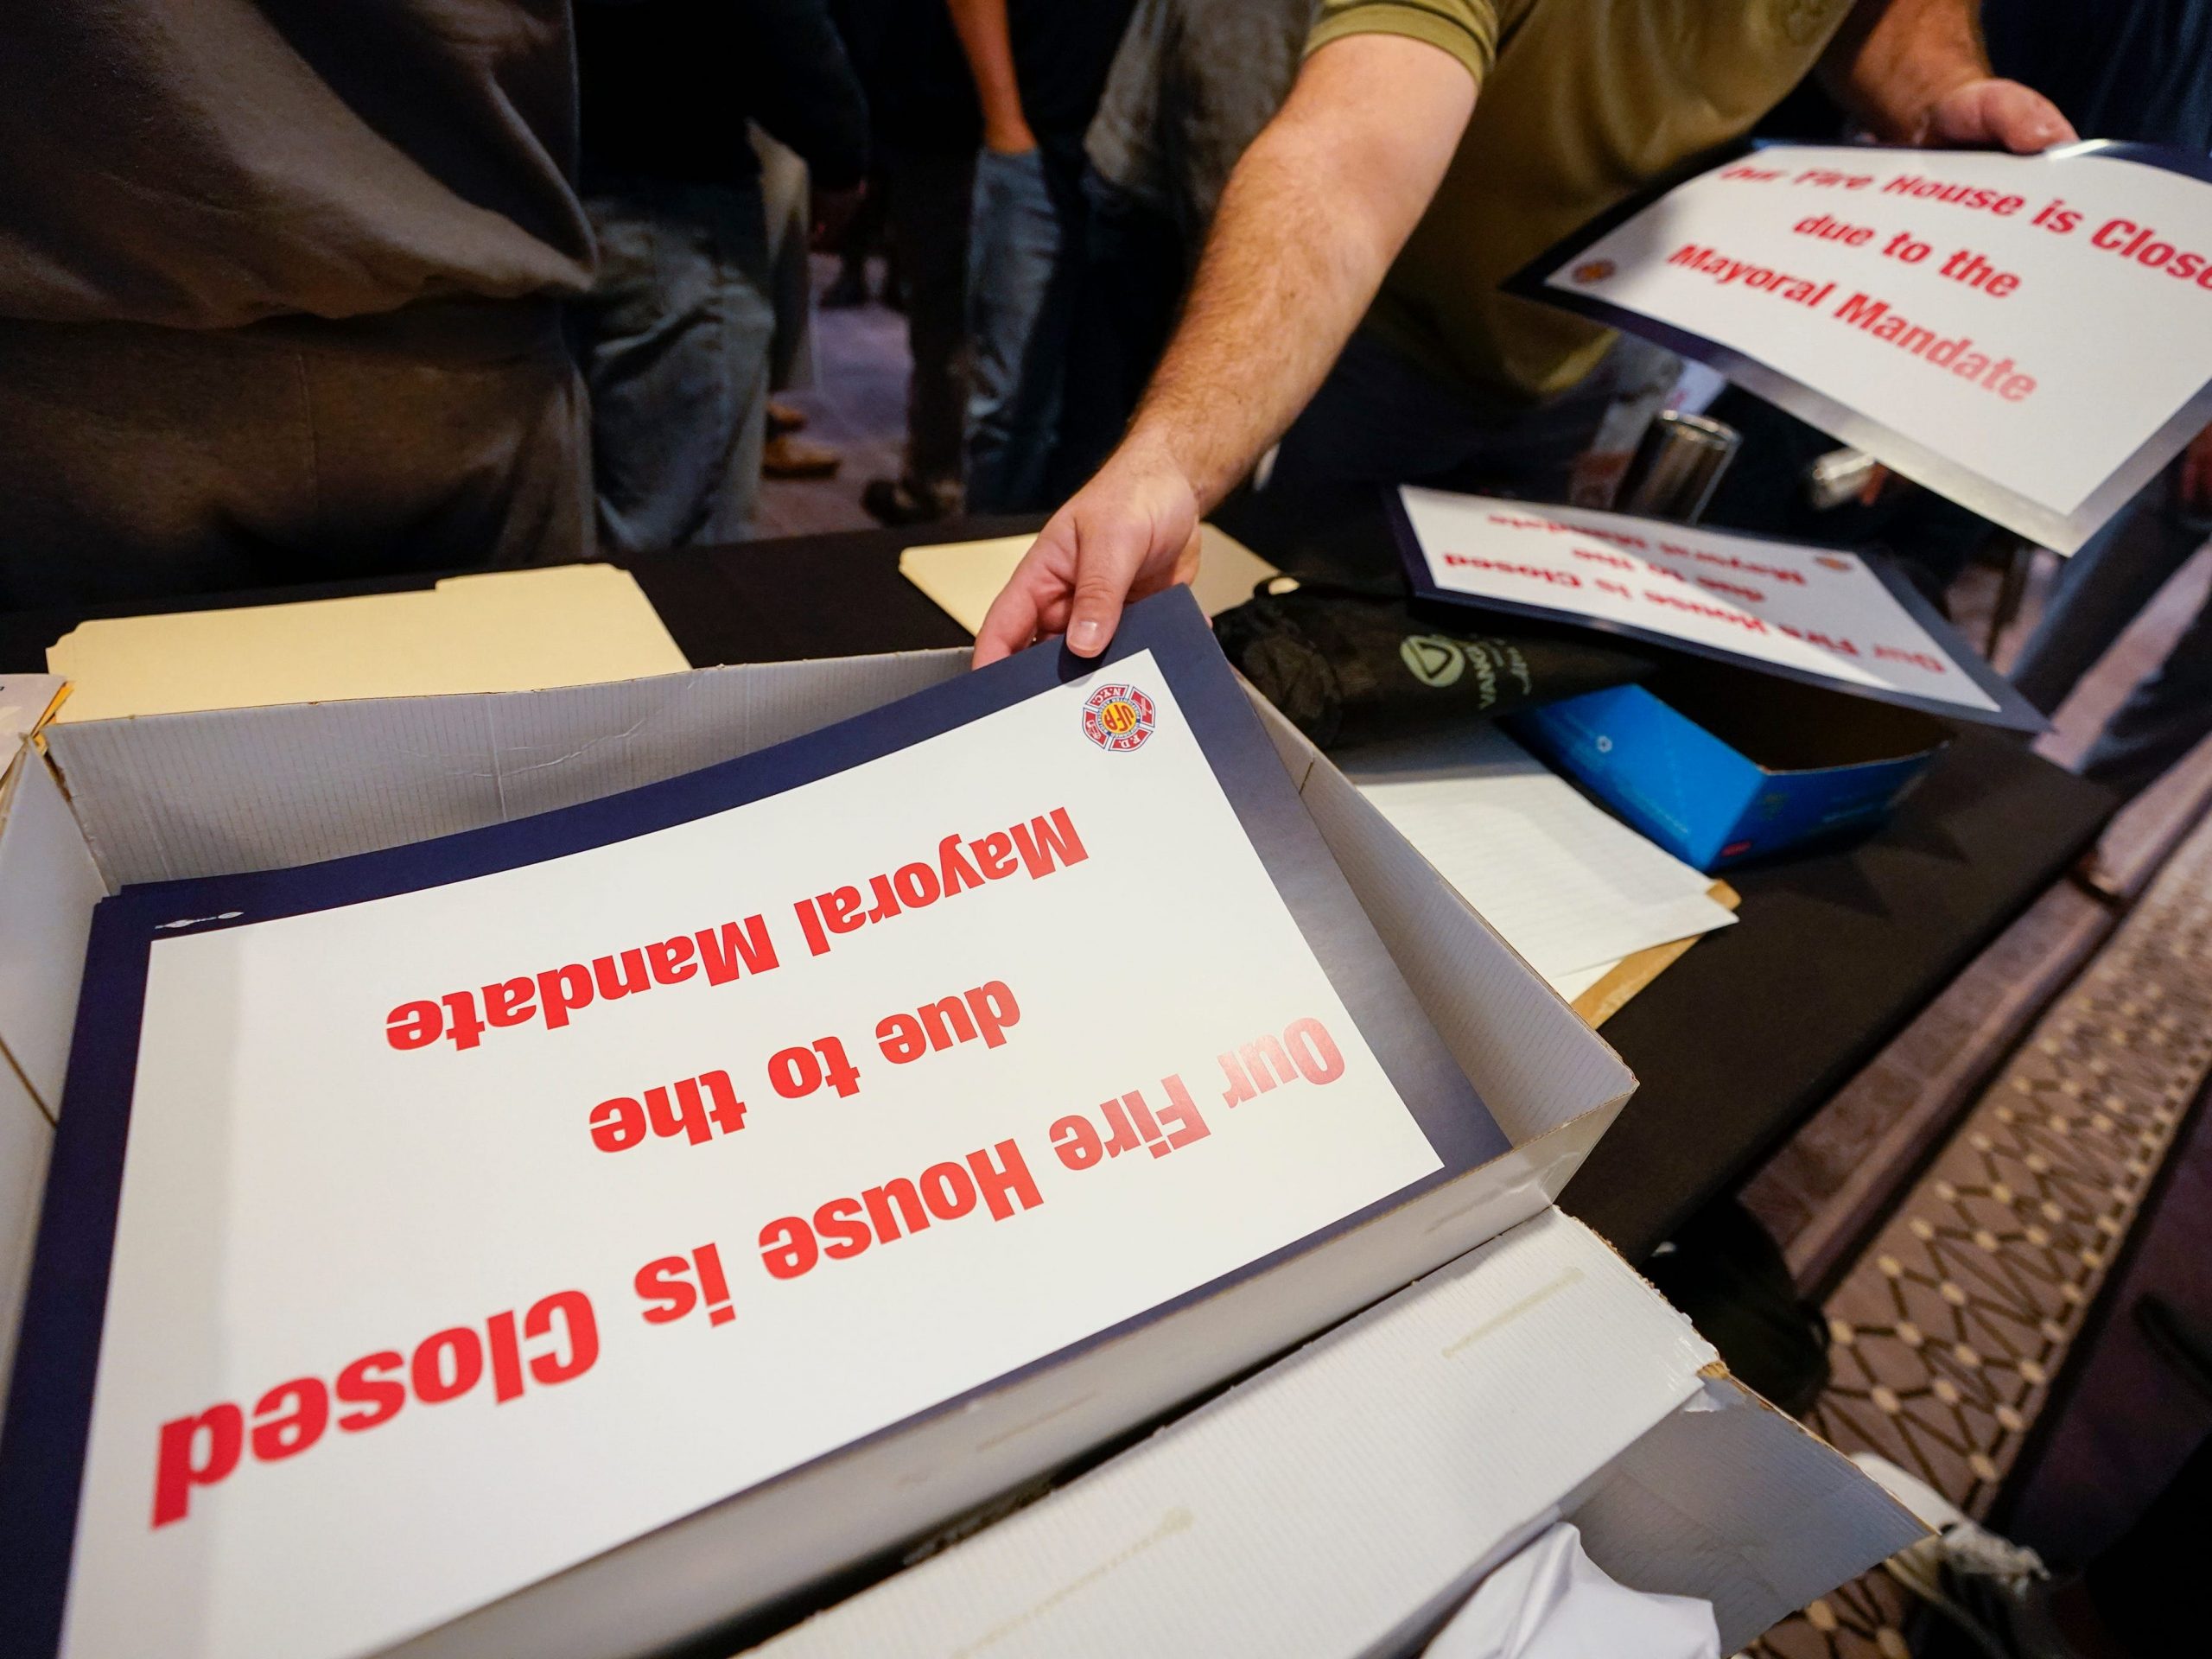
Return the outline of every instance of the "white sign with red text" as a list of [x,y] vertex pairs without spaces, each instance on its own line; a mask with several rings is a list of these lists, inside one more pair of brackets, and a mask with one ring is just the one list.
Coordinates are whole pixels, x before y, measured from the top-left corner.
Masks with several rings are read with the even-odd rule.
[[1567,253],[1548,255],[1539,285],[1522,290],[1667,341],[1910,475],[2035,539],[2070,552],[2212,416],[2212,168],[2128,147],[2086,145],[2037,156],[1773,144],[1697,175]]
[[1403,486],[1401,498],[1432,588],[1443,594],[1596,623],[1808,678],[1987,715],[2001,706],[1865,560],[1847,552],[1808,548],[1618,515]]
[[373,1650],[450,1618],[1168,1301],[1363,1209],[1441,1167],[1270,880],[1149,652],[874,760],[734,809],[577,854],[366,902],[159,940],[151,963],[63,1646],[78,1659],[259,1654],[321,1659]]

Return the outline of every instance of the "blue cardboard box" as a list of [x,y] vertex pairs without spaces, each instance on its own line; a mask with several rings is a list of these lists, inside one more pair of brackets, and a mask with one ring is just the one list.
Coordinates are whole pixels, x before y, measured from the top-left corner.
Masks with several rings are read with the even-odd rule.
[[1643,834],[1699,869],[1712,872],[1802,842],[1872,828],[1904,798],[1950,739],[1942,721],[1920,712],[1714,664],[1671,670],[1644,683],[1606,689],[1525,712],[1510,722],[1516,737],[1576,780]]

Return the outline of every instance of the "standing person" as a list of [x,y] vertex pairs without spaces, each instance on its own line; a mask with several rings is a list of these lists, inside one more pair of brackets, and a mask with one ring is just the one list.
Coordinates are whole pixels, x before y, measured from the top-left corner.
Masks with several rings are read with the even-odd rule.
[[575,308],[572,324],[591,393],[593,457],[601,542],[625,553],[741,539],[747,534],[760,481],[774,333],[773,259],[749,118],[794,150],[810,168],[817,200],[857,187],[867,162],[865,102],[823,0],[581,0],[578,15],[586,204],[600,245],[601,279]]
[[[2088,9],[2052,0],[1992,0],[1986,19],[1993,55],[2032,73],[2088,136],[2178,146],[2202,154],[2212,149],[2212,9],[2196,0],[2130,0]],[[2067,562],[2044,617],[2012,670],[2022,695],[2047,714],[2055,711],[2139,612],[2212,532],[2212,429],[2209,429]],[[2140,791],[2212,731],[2212,610],[2202,610],[2151,677],[2137,686],[2082,760],[2083,774],[2129,793]]]
[[1137,0],[1086,137],[1086,236],[1068,374],[1083,392],[1066,409],[1050,479],[1057,490],[1071,490],[1101,464],[1118,442],[1163,351],[1223,189],[1238,158],[1281,105],[1295,76],[1313,8],[1312,0]]
[[572,182],[576,115],[567,0],[329,0],[310,6],[260,0],[11,5],[0,21],[0,607],[70,607],[410,569],[530,563],[586,557],[592,546],[582,394],[560,334],[560,300],[589,285],[592,239]]
[[1099,473],[1052,518],[987,617],[975,653],[983,664],[1062,630],[1077,655],[1094,656],[1109,643],[1125,599],[1185,579],[1195,568],[1198,521],[1287,428],[1274,472],[1281,484],[1409,480],[1528,487],[1557,499],[1613,398],[1612,335],[1583,320],[1503,294],[1502,281],[1556,240],[1689,157],[1741,135],[1817,64],[1827,86],[1877,136],[1897,142],[2043,149],[2073,134],[2048,99],[1991,73],[1971,0],[1776,0],[1722,7],[1684,0],[1325,0],[1291,97],[1233,172],[1179,329],[1124,440]]
[[968,507],[983,512],[1027,511],[1047,505],[1048,476],[1068,390],[1066,367],[1084,243],[1084,140],[1135,0],[948,0],[982,106],[983,148],[977,159],[970,237],[969,305],[973,382],[969,408]]
[[965,419],[969,383],[966,318],[969,214],[982,117],[972,82],[944,0],[839,0],[837,17],[866,88],[890,248],[887,289],[901,289],[912,359],[906,442],[899,474],[869,480],[861,492],[863,508],[887,525],[931,522],[958,514],[963,500]]

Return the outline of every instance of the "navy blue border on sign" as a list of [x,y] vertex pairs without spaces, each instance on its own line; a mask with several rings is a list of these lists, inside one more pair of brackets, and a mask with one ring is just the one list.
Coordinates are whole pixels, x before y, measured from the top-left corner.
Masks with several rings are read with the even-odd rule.
[[[2189,398],[2070,513],[2057,513],[1753,356],[1719,341],[1595,296],[1548,286],[1548,279],[1591,246],[1683,184],[1751,154],[1772,150],[1840,148],[1777,140],[1741,141],[1707,153],[1613,207],[1547,250],[1501,284],[1503,291],[1645,338],[1718,370],[1730,379],[1945,497],[2043,545],[2069,555],[2126,504],[2212,419],[2212,380]],[[2212,158],[2161,146],[2098,140],[2051,152],[2061,158],[2092,156],[2125,160],[2212,183]],[[1925,156],[1927,151],[1895,146],[1864,146],[1866,154]]]
[[[1384,489],[1386,512],[1414,592],[1422,600],[1581,626],[1615,636],[1642,641],[1847,695],[1894,704],[1947,718],[2037,734],[2050,728],[2049,720],[1967,645],[1908,577],[1881,556],[1853,549],[1764,537],[1732,529],[1681,524],[1620,514],[1609,515],[1659,531],[1716,535],[1800,551],[1830,552],[1863,564],[1966,677],[1999,706],[1988,711],[1884,686],[1859,683],[1608,618],[1597,617],[1576,609],[1469,594],[1440,585],[1433,575],[1397,486]],[[1515,499],[1508,504],[1533,516],[1592,511]]]
[[[792,741],[620,795],[443,838],[295,868],[133,886],[96,906],[60,1118],[54,1140],[0,1450],[0,1552],[12,1586],[0,1655],[49,1659],[60,1648],[123,1180],[151,944],[189,918],[194,932],[254,924],[461,881],[635,837],[779,794],[880,758],[1149,649],[1240,822],[1331,982],[1444,1166],[1393,1194],[1228,1275],[868,1437],[872,1440],[1106,1341],[1389,1211],[1506,1151],[1510,1144],[1418,1006],[1334,861],[1190,591],[1179,587],[1130,607],[1108,652],[1088,662],[1047,644]],[[1171,833],[1143,855],[1174,855]]]

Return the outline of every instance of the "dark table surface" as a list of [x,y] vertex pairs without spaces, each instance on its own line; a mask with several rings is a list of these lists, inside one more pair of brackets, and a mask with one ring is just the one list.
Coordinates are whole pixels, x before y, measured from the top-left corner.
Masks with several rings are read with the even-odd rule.
[[[2114,806],[2113,797],[2034,756],[2015,737],[1967,728],[1885,829],[1859,843],[1730,872],[1743,900],[1738,925],[1707,937],[1608,1022],[1603,1033],[1640,1079],[1637,1091],[1562,1200],[1631,1257],[1642,1257],[1712,1196],[1734,1188],[2092,843]],[[1033,528],[1031,520],[981,520],[926,531],[864,531],[642,557],[628,563],[684,653],[699,666],[966,645],[967,634],[897,573],[899,550],[915,543]],[[1226,514],[1227,525],[1287,569],[1372,577],[1395,569],[1379,515],[1351,507],[1280,517],[1248,508]],[[0,615],[0,672],[42,671],[45,650],[79,614]],[[137,607],[170,610],[425,585],[430,575]]]

